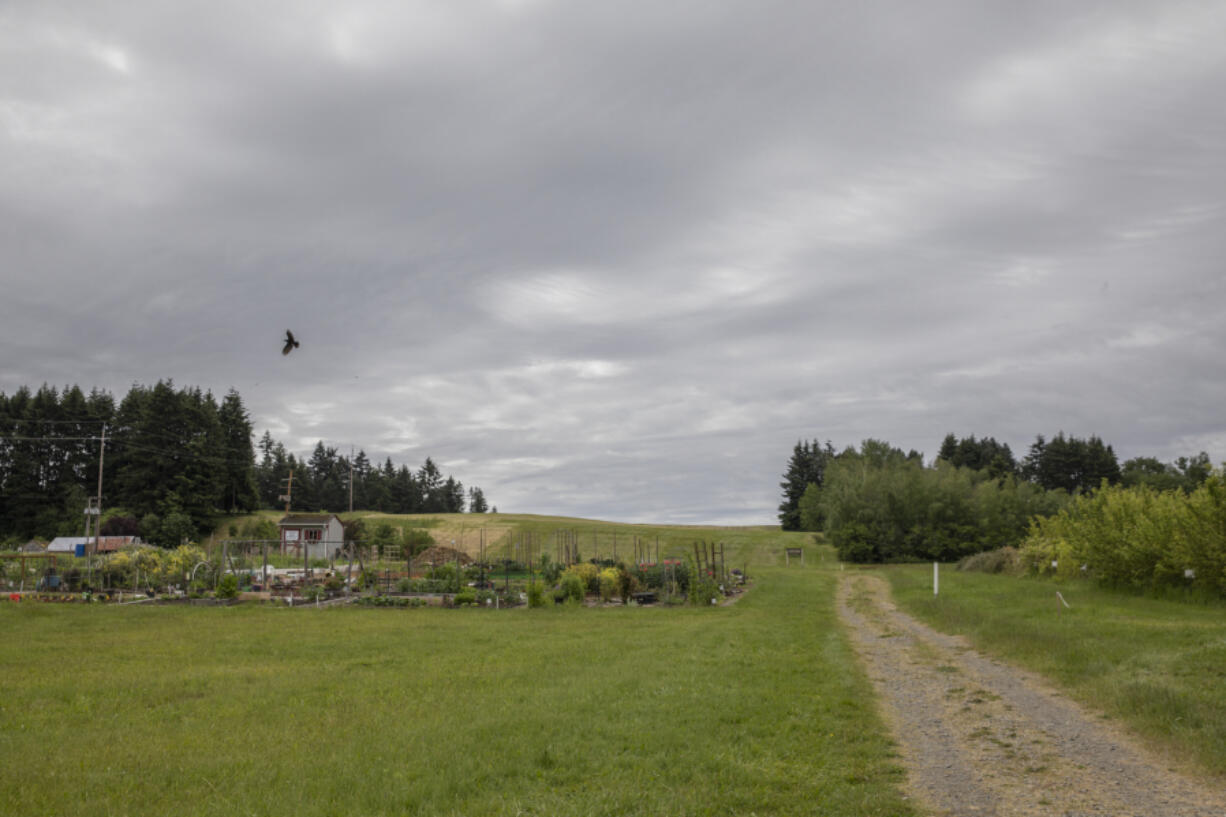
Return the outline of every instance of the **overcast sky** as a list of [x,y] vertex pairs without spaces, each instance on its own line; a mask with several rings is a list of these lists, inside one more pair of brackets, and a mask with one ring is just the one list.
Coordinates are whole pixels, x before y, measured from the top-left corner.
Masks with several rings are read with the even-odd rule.
[[[1226,2],[647,2],[191,2],[4,0],[0,4],[0,390],[74,383],[122,394],[160,378],[242,396],[255,426],[304,454],[318,441],[416,467],[428,456],[502,510],[679,523],[775,523],[781,473],[798,438],[830,439],[839,448],[872,436],[934,456],[945,433],[997,437],[1021,456],[1037,434],[1101,435],[1121,458],[1226,452]],[[302,348],[279,354],[288,327]]]

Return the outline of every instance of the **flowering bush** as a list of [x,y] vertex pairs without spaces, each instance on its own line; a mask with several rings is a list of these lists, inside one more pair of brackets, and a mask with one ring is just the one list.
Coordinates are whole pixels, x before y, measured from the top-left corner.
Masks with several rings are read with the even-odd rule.
[[586,593],[600,593],[599,567],[590,563],[579,563],[566,568],[562,575],[563,582],[569,574],[577,576],[583,584]]
[[598,575],[599,591],[602,601],[606,602],[610,601],[613,597],[619,595],[620,585],[620,572],[617,568],[609,567],[600,571]]

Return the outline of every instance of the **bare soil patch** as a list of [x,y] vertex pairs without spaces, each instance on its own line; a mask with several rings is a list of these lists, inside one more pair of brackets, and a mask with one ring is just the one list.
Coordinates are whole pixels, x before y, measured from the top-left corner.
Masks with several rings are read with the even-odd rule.
[[911,795],[937,815],[1023,817],[1035,815],[1137,817],[1223,817],[1226,813],[1226,792],[1177,772],[1170,759],[1156,755],[1047,686],[1037,675],[982,657],[959,638],[940,633],[899,611],[890,600],[887,581],[871,574],[842,575],[837,600],[840,616],[850,630],[855,648],[878,692],[886,718],[900,746]]

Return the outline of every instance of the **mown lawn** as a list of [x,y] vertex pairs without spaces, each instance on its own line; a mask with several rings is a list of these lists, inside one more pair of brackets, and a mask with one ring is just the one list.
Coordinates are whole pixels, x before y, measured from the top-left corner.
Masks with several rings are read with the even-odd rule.
[[756,589],[731,607],[514,610],[197,608],[0,605],[0,763],[4,814],[716,815],[737,814],[912,815],[896,789],[902,775],[833,611],[833,574],[811,565],[804,569],[761,568]]
[[[941,630],[967,635],[978,648],[1045,675],[1076,698],[1120,722],[1165,751],[1222,780],[1226,778],[1226,605],[1160,600],[1098,587],[1086,582],[1065,582],[960,572],[942,567],[939,597],[933,598],[931,564],[885,567],[899,605]],[[1059,590],[1071,607],[1065,608],[1055,596]]]

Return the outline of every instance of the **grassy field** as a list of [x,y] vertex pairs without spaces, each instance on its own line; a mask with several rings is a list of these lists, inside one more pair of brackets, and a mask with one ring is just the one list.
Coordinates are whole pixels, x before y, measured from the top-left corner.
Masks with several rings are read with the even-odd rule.
[[0,667],[5,687],[0,710],[0,759],[3,814],[158,814],[703,815],[738,814],[910,815],[913,811],[897,792],[901,773],[832,608],[833,571],[822,570],[811,545],[807,569],[773,567],[780,545],[804,542],[765,530],[745,532],[735,546],[741,557],[759,562],[756,588],[729,607],[512,610],[207,608],[0,605]]
[[[933,598],[931,565],[885,567],[899,605],[943,631],[965,634],[982,650],[1044,674],[1075,697],[1116,720],[1161,749],[1221,780],[1226,779],[1226,604],[1196,604],[1147,598],[1076,582],[1055,583],[1051,581],[941,570],[940,597]],[[1071,606],[1065,610],[1055,595],[1058,589]]]

